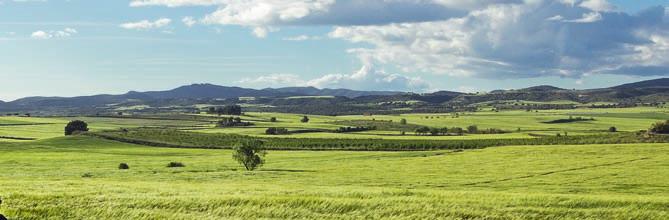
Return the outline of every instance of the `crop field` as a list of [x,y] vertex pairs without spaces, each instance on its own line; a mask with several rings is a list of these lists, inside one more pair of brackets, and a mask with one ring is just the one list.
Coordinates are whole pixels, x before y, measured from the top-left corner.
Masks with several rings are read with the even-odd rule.
[[[2,210],[7,216],[19,219],[75,219],[92,217],[110,219],[166,218],[172,219],[263,218],[402,218],[410,219],[463,218],[516,219],[530,218],[541,219],[582,219],[587,218],[610,219],[669,219],[669,144],[590,145],[584,146],[513,146],[462,151],[396,152],[351,152],[271,151],[267,157],[267,164],[257,172],[244,172],[232,161],[229,150],[183,149],[157,148],[126,144],[81,136],[24,143],[0,143],[0,193],[4,201]],[[166,168],[166,163],[177,160],[187,166],[182,168]],[[121,161],[130,164],[130,170],[116,169]]]
[[[11,219],[347,219],[669,219],[669,136],[650,136],[639,130],[647,130],[653,122],[669,119],[666,109],[650,108],[594,109],[482,112],[451,114],[434,114],[321,116],[309,115],[309,123],[300,122],[304,115],[277,113],[245,113],[240,119],[253,124],[239,127],[216,127],[216,122],[225,116],[194,114],[135,115],[112,117],[0,117],[0,212]],[[231,146],[245,139],[261,139],[268,150],[265,164],[256,171],[247,171],[232,158]],[[480,130],[495,128],[506,132],[498,134],[475,134],[432,136],[415,134],[413,129],[421,127],[465,127],[476,124]],[[70,120],[82,120],[88,122],[90,133],[64,137],[64,127]],[[347,126],[374,125],[376,130],[338,133],[335,129]],[[266,135],[265,130],[270,127],[282,127],[294,132],[286,135]],[[570,117],[585,119],[559,123],[545,123]],[[169,162],[180,162],[186,166],[169,168]],[[120,163],[127,163],[131,169],[119,170]],[[619,132],[608,132],[613,125]]]

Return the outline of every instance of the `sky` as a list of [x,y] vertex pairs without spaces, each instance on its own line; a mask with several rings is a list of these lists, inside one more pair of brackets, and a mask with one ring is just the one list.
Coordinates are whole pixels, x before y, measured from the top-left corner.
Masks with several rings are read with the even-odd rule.
[[71,0],[0,0],[0,100],[9,101],[28,96],[73,96],[99,94],[120,94],[129,91],[165,90],[188,84],[201,83],[257,88],[295,86],[424,92],[443,90],[470,92],[517,88],[547,84],[572,89],[597,88],[669,76],[669,0],[115,0],[111,1]]

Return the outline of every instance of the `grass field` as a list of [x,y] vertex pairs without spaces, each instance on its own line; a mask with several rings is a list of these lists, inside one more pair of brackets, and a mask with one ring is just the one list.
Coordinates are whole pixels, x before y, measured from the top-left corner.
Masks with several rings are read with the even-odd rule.
[[[92,132],[97,133],[145,127],[214,137],[220,133],[266,138],[288,138],[300,141],[304,138],[319,138],[326,143],[369,143],[368,147],[380,143],[415,143],[468,140],[472,142],[499,139],[549,139],[529,134],[546,134],[555,140],[555,133],[569,132],[574,140],[602,135],[607,140],[616,137],[635,137],[633,132],[647,129],[653,122],[669,119],[666,109],[646,108],[625,109],[584,109],[531,112],[517,111],[461,113],[456,117],[451,114],[422,114],[363,116],[310,116],[310,123],[300,123],[302,115],[273,113],[247,113],[242,119],[255,123],[250,127],[214,128],[218,115],[159,115],[112,117],[0,117],[0,137],[36,138],[32,140],[0,139],[0,197],[3,201],[0,212],[12,219],[311,219],[669,219],[669,143],[654,143],[529,146],[504,146],[462,150],[404,151],[269,151],[266,165],[250,173],[232,160],[232,150],[168,148],[152,147],[112,141],[89,136],[63,137],[63,128],[68,121],[78,119],[88,122]],[[395,125],[380,130],[346,133],[314,132],[277,136],[264,135],[266,127],[285,127],[291,130],[316,129],[337,129],[345,121],[373,120],[398,122],[403,118],[413,125],[439,127],[464,127],[475,124],[481,129],[496,128],[511,131],[505,134],[467,134],[463,136],[399,136]],[[549,125],[543,122],[570,117],[594,117],[596,121],[583,121]],[[161,136],[142,134],[149,138],[157,137],[166,142],[179,140],[178,132]],[[186,168],[166,168],[168,162],[183,162]],[[217,139],[196,139],[210,145],[217,145]],[[621,132],[615,135],[605,131],[615,125]],[[119,163],[129,163],[130,170],[118,170]],[[276,117],[279,122],[269,122],[270,117]]]
[[[535,146],[491,148],[458,152],[444,151],[416,152],[338,152],[272,151],[268,156],[266,165],[257,172],[244,172],[231,159],[231,152],[226,150],[179,149],[154,148],[111,142],[88,137],[69,137],[26,143],[0,143],[0,194],[4,201],[2,212],[7,216],[18,219],[79,219],[83,218],[110,219],[140,219],[299,218],[353,218],[458,219],[466,218],[493,219],[669,219],[669,144],[598,145],[549,147]],[[186,168],[165,168],[170,161],[184,162]],[[131,166],[131,170],[118,170],[117,165],[124,161]]]

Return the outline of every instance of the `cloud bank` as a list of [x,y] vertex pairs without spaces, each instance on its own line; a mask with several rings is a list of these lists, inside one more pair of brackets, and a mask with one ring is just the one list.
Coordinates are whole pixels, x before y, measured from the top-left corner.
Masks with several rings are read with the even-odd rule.
[[[619,74],[637,76],[669,76],[669,10],[663,6],[649,8],[634,15],[618,11],[616,6],[605,0],[473,0],[469,1],[451,0],[331,0],[134,0],[129,4],[134,7],[151,6],[180,7],[185,6],[214,6],[213,12],[200,16],[198,23],[213,25],[233,25],[249,27],[257,37],[265,37],[284,26],[334,25],[330,38],[344,40],[359,45],[347,50],[365,63],[375,63],[394,66],[406,72],[489,78],[509,78],[555,76],[579,78],[593,74]],[[330,82],[351,80],[356,74],[339,76],[328,75]],[[305,35],[284,39],[297,41],[308,39]]]

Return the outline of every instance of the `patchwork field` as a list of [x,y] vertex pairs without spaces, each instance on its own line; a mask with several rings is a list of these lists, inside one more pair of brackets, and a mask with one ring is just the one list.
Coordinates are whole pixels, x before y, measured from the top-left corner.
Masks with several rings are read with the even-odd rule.
[[[654,108],[629,109],[586,109],[531,112],[513,111],[448,114],[420,114],[373,116],[309,116],[309,123],[299,122],[303,115],[271,113],[248,113],[240,118],[254,124],[247,127],[216,127],[216,122],[226,116],[204,115],[151,115],[112,117],[66,117],[48,118],[0,117],[0,197],[3,201],[0,212],[11,219],[270,219],[305,218],[320,219],[669,219],[669,145],[664,136],[648,137],[638,131],[648,129],[653,122],[669,119],[667,110]],[[232,159],[232,150],[180,148],[185,146],[228,148],[230,143],[245,138],[260,138],[270,144],[265,166],[255,171],[246,171]],[[461,136],[443,136],[415,135],[413,130],[406,130],[406,135],[398,135],[403,129],[417,127],[465,127],[476,124],[480,129],[496,128],[509,132],[501,134],[465,134]],[[63,127],[70,121],[76,119],[88,122],[91,134],[63,137]],[[348,123],[370,123],[381,126],[375,130],[337,134],[334,130]],[[267,127],[285,127],[292,131],[307,131],[283,135],[265,135]],[[588,120],[554,124],[547,121],[580,117]],[[331,151],[273,150],[278,146],[293,146],[289,149],[325,149]],[[400,151],[373,151],[381,145],[400,148],[387,148]],[[186,167],[167,168],[169,162],[182,162]],[[105,135],[122,138],[115,141],[99,138]],[[131,169],[119,170],[119,163],[127,163]],[[615,134],[607,131],[612,125],[619,129]],[[407,119],[407,125],[398,125],[401,119]],[[415,149],[442,149],[425,151]]]

